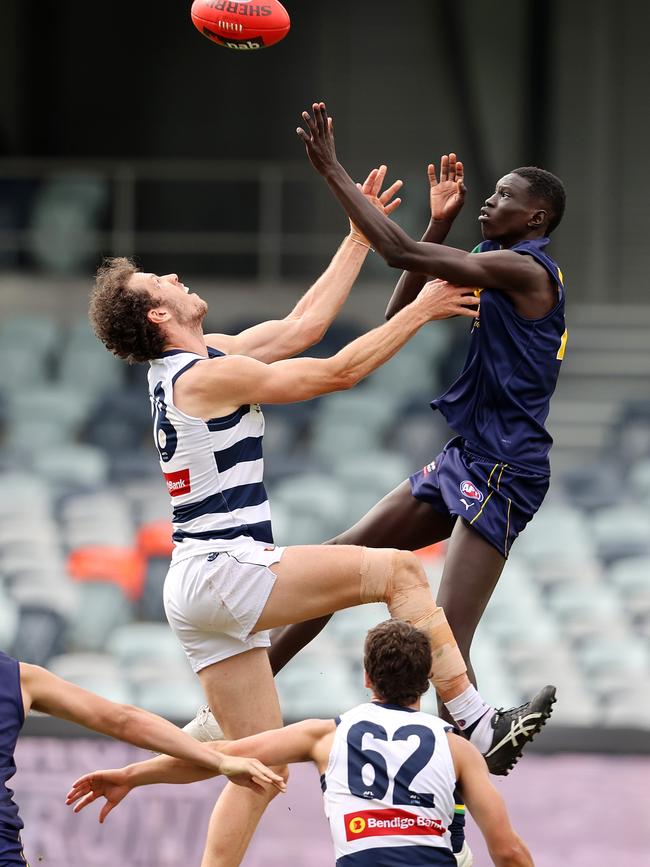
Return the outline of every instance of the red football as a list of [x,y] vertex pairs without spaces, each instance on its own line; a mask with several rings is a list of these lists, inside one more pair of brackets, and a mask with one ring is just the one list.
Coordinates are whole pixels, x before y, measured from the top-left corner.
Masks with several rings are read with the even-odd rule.
[[233,2],[226,0],[194,0],[191,10],[192,22],[202,34],[217,44],[227,48],[238,50],[254,50],[271,46],[285,37],[290,29],[290,19],[288,13],[278,0],[240,0]]

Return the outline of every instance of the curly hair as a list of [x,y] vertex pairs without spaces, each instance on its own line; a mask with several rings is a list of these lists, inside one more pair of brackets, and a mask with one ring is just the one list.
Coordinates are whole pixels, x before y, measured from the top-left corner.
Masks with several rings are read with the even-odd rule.
[[428,636],[407,622],[395,619],[391,619],[380,623],[367,633],[364,648],[364,668],[373,686],[375,694],[385,702],[402,706],[411,705],[429,689],[429,675],[432,663],[430,642]]
[[547,232],[549,236],[559,224],[564,214],[566,202],[566,194],[564,184],[557,176],[543,169],[532,166],[527,166],[514,169],[512,173],[522,177],[529,182],[529,193],[532,197],[543,201],[550,213],[550,217]]
[[126,257],[107,258],[97,272],[95,286],[91,297],[89,315],[92,327],[96,335],[112,353],[130,364],[147,361],[160,355],[164,349],[165,337],[161,329],[148,319],[147,313],[162,302],[147,291],[129,289],[128,281],[138,270],[134,262]]

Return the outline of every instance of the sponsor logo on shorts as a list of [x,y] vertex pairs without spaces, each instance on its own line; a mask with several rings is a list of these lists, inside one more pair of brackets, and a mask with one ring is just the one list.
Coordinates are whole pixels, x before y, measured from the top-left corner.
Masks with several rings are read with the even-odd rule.
[[427,475],[435,471],[436,467],[436,463],[437,462],[433,461],[432,462],[426,465],[423,469],[423,475]]
[[465,480],[460,483],[460,490],[463,495],[469,499],[479,502],[483,501],[483,495],[470,480]]
[[347,841],[376,836],[413,835],[425,835],[442,836],[446,830],[439,819],[427,816],[413,814],[403,810],[395,809],[383,809],[356,812],[344,815],[344,819]]
[[190,473],[189,468],[172,473],[163,473],[170,496],[173,497],[180,496],[191,492]]

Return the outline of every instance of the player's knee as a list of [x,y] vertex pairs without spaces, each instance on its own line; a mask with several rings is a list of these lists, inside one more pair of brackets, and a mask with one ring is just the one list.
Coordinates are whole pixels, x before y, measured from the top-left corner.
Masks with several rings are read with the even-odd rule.
[[428,579],[421,564],[416,555],[408,551],[395,551],[393,556],[394,570],[393,584],[396,590],[401,590],[406,588],[417,589],[424,588],[429,589]]

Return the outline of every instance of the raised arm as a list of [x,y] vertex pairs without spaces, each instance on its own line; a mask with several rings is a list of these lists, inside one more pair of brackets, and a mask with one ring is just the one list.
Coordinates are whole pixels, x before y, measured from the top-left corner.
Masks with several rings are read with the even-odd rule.
[[193,367],[178,380],[174,388],[175,403],[182,411],[199,418],[222,417],[248,403],[288,403],[301,401],[332,392],[350,388],[394,355],[420,327],[429,321],[460,314],[473,317],[477,315],[477,300],[469,289],[461,289],[440,281],[432,281],[422,290],[415,301],[406,307],[389,322],[353,341],[333,356],[326,359],[304,358],[279,361],[269,365],[241,356],[229,356],[203,361]]
[[[82,725],[90,729],[145,749],[159,751],[210,770],[209,775],[225,773],[229,776],[257,777],[261,781],[272,782],[282,788],[283,779],[262,765],[256,759],[234,765],[217,751],[208,749],[206,745],[198,743],[171,723],[156,715],[136,707],[114,703],[70,683],[37,666],[21,663],[21,685],[26,711],[30,708]],[[243,779],[235,781],[246,784]]]
[[[243,331],[237,335],[210,334],[205,337],[207,345],[220,349],[228,354],[248,356],[267,363],[292,357],[320,341],[340,311],[348,296],[370,249],[370,244],[360,231],[351,223],[350,231],[325,271],[284,319],[266,321]],[[383,214],[390,215],[399,205],[402,200],[394,197],[403,182],[397,181],[381,192],[387,170],[385,166],[372,171],[360,189],[369,202]]]
[[304,143],[312,165],[320,173],[351,219],[370,241],[373,246],[391,267],[442,278],[459,285],[518,292],[528,291],[532,285],[546,285],[546,275],[533,259],[508,250],[502,250],[476,255],[437,243],[416,242],[391,220],[376,211],[366,200],[337,159],[334,143],[333,127],[324,103],[315,103],[312,108],[313,116],[305,111],[302,116],[308,131],[298,127],[297,133]]
[[485,760],[470,742],[454,734],[448,736],[456,771],[457,779],[465,800],[465,804],[476,822],[485,840],[491,857],[496,867],[535,867],[531,854],[524,843],[512,827],[505,803],[501,795],[491,782]]
[[[431,219],[421,240],[425,242],[443,244],[454,221],[463,206],[466,192],[463,163],[458,160],[455,153],[441,156],[439,181],[433,164],[429,164],[428,172]],[[386,318],[389,319],[414,299],[427,281],[427,275],[408,271],[404,271],[399,280],[386,310]]]

